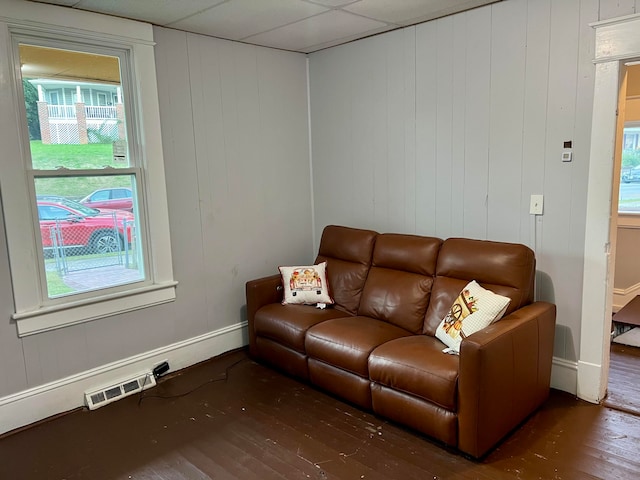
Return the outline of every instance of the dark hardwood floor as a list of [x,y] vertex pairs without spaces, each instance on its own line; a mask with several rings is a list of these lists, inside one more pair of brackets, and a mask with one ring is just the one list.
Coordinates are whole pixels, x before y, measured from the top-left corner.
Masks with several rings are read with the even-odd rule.
[[250,360],[243,350],[229,353],[162,379],[157,387],[94,411],[78,410],[0,438],[0,479],[14,480],[27,479],[163,479],[167,480],[218,479],[428,479],[640,479],[640,459],[636,453],[640,438],[640,418],[625,412],[583,402],[566,393],[554,391],[543,407],[483,460],[473,461],[422,436],[349,405]]
[[607,396],[603,403],[606,406],[629,412],[640,416],[640,348],[616,344],[612,342],[611,346],[608,391]]

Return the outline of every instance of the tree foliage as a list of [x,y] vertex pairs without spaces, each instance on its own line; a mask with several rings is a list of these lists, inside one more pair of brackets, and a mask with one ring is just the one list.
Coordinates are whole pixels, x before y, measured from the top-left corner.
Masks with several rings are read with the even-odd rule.
[[38,91],[28,80],[22,79],[23,87],[26,111],[27,122],[30,140],[40,140],[41,138],[40,128],[37,103],[38,101]]

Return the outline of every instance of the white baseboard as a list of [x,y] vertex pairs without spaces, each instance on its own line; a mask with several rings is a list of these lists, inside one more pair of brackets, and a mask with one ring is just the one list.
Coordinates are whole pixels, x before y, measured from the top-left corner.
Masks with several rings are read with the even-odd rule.
[[247,342],[246,321],[221,329],[105,365],[11,395],[0,398],[0,434],[84,405],[84,392],[145,370],[149,370],[163,361],[169,361],[170,371],[180,370],[228,351],[245,346]]
[[613,289],[613,303],[612,307],[614,312],[618,311],[636,296],[640,294],[640,283],[638,283],[629,287],[625,289]]
[[577,392],[577,382],[578,366],[577,362],[572,362],[562,358],[554,357],[552,362],[551,383],[552,388],[564,391],[575,395]]
[[[237,324],[134,356],[11,395],[0,399],[0,434],[73,409],[83,406],[84,392],[150,368],[165,360],[169,362],[171,372],[182,369],[226,352],[247,345],[247,322],[242,322]],[[574,394],[577,388],[577,363],[554,357],[551,376],[551,387]]]

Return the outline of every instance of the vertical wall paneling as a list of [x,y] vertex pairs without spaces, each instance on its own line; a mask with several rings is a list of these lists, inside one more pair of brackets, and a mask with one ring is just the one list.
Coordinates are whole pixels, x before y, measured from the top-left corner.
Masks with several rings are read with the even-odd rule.
[[[310,55],[313,151],[316,218],[324,224],[351,216],[356,222],[378,227],[386,216],[378,215],[373,221],[367,208],[347,207],[349,214],[340,211],[324,177],[338,164],[326,155],[347,152],[354,169],[344,168],[339,186],[350,185],[350,195],[370,198],[372,184],[389,203],[384,231],[395,230],[445,237],[455,235],[525,243],[536,249],[538,264],[538,298],[558,303],[558,324],[555,354],[572,362],[577,360],[581,316],[580,305],[585,235],[588,158],[594,77],[593,36],[589,23],[597,20],[599,14],[630,14],[636,3],[613,0],[509,0],[405,29],[404,59],[414,58],[413,64],[389,58],[400,47],[391,33]],[[363,168],[375,173],[381,168],[378,157],[369,155],[374,138],[344,133],[364,124],[377,129],[377,121],[366,116],[378,113],[387,116],[387,170],[404,169],[405,185],[391,173],[386,185],[363,181]],[[360,85],[365,71],[377,63],[405,70],[387,73],[387,110],[376,103],[374,92],[383,92],[380,79],[370,79],[371,85]],[[404,101],[414,103],[405,109],[405,145],[396,140],[399,92],[390,92],[403,76],[407,91],[411,84],[415,94],[404,91]],[[536,217],[529,215],[530,195],[544,194],[544,215]],[[573,163],[561,163],[563,141],[573,141]],[[404,226],[395,219],[400,199],[405,202]],[[348,116],[342,115],[349,101],[354,102]],[[375,101],[369,107],[361,103],[367,96]],[[363,139],[372,141],[370,145],[358,144]]]
[[454,61],[462,60],[454,57],[454,17],[449,16],[436,21],[436,41],[437,49],[436,53],[437,71],[436,90],[437,94],[436,103],[436,171],[435,182],[436,202],[435,235],[446,238],[452,235],[452,218],[455,214],[453,198],[460,193],[459,187],[464,185],[464,179],[454,178],[453,163],[453,126],[454,82]]
[[[311,228],[312,218],[309,214],[312,196],[309,161],[306,58],[302,69],[300,62],[304,57],[276,50],[262,49],[257,57],[260,124],[262,145],[252,162],[261,164],[259,198],[261,211],[259,220],[260,231],[269,231],[274,241],[283,246],[292,241],[299,242],[302,253],[312,259],[317,252],[311,244],[303,244],[307,234],[306,229]],[[259,236],[251,237],[251,247],[259,250],[264,262],[268,262],[274,249]],[[278,225],[289,225],[293,229],[297,223],[301,226],[300,238],[292,238],[289,228],[273,229],[274,222]],[[306,178],[293,189],[293,194],[305,195],[297,201],[282,193],[289,191],[289,182],[297,182],[302,177]],[[248,268],[255,268],[245,263]],[[286,208],[281,208],[283,202]]]
[[352,197],[353,211],[365,221],[367,225],[375,229],[384,222],[384,212],[387,196],[385,159],[387,134],[386,129],[386,103],[387,81],[385,58],[385,47],[388,37],[372,37],[370,42],[356,44],[353,59],[352,57],[354,86],[352,93],[352,107],[353,163],[355,175],[352,180],[353,187],[358,194]]
[[356,193],[351,184],[354,175],[352,131],[352,101],[351,92],[354,87],[352,71],[353,66],[349,54],[351,49],[343,46],[320,52],[314,56],[314,61],[310,63],[310,93],[311,129],[313,133],[313,162],[314,202],[323,206],[315,210],[316,236],[321,235],[322,228],[329,223],[358,226],[364,226],[364,219],[353,213],[353,199]]
[[407,165],[406,132],[406,120],[405,114],[407,93],[405,78],[409,73],[406,68],[405,47],[405,32],[402,28],[389,35],[386,45],[386,75],[387,79],[386,104],[387,113],[386,118],[388,137],[385,147],[385,168],[388,181],[382,187],[386,193],[387,203],[386,217],[381,225],[392,231],[404,231],[406,227],[404,221],[407,190],[405,186]]
[[[537,2],[529,2],[527,13],[527,28],[526,75],[524,95],[524,113],[522,155],[522,174],[523,188],[521,194],[521,204],[526,208],[529,204],[531,194],[544,194],[544,183],[546,144],[547,102],[549,70],[549,45],[551,6],[552,0],[542,0]],[[541,233],[544,223],[543,218],[530,215],[527,210],[521,218],[521,240],[535,250],[538,246],[537,233]]]
[[598,20],[604,20],[629,15],[637,13],[639,4],[638,0],[600,0],[599,4],[599,16]]
[[[163,147],[167,179],[167,191],[175,278],[180,281],[175,306],[178,311],[185,309],[191,313],[191,321],[167,325],[166,331],[178,330],[186,339],[206,331],[210,315],[207,311],[209,287],[204,260],[201,208],[199,197],[199,176],[207,174],[198,170],[196,151],[194,116],[192,106],[202,104],[204,87],[197,88],[198,82],[208,85],[216,79],[204,78],[202,69],[190,68],[189,57],[198,55],[197,45],[188,44],[188,35],[180,31],[156,28],[153,33],[157,43],[156,52],[156,66],[158,73],[158,86],[162,123]],[[217,148],[216,130],[210,133],[210,149]],[[160,315],[158,321],[166,317]]]
[[488,194],[489,209],[488,220],[488,236],[492,239],[499,239],[507,241],[520,241],[520,224],[522,215],[528,215],[528,204],[524,206],[520,202],[522,187],[522,145],[524,106],[523,99],[525,75],[526,43],[526,24],[527,2],[523,0],[511,0],[499,3],[492,9],[491,92],[490,139],[489,152],[490,156]]
[[[404,83],[404,122],[405,140],[404,171],[405,175],[404,188],[404,227],[398,231],[416,232],[416,192],[417,188],[416,177],[416,28],[405,28],[403,32],[404,40],[404,64],[405,68]],[[389,155],[393,156],[394,152],[390,150]]]
[[[557,282],[554,286],[554,300],[558,306],[558,311],[568,316],[571,309],[578,304],[573,300],[581,297],[581,288],[578,275],[582,269],[572,268],[571,255],[572,249],[581,250],[581,246],[571,246],[572,184],[574,163],[562,162],[560,158],[564,141],[573,141],[578,64],[579,14],[579,1],[572,0],[563,2],[552,2],[550,26],[550,52],[549,87],[547,105],[547,137],[545,161],[545,203],[544,226],[542,237],[543,250],[541,260],[541,267],[552,279],[570,275],[574,281]],[[577,351],[571,336],[564,337],[567,329],[559,328],[556,349],[560,348],[559,355],[570,360],[577,360]],[[559,317],[558,323],[563,326],[565,317]]]
[[[209,327],[213,328],[224,318],[239,317],[244,298],[244,281],[261,274],[273,273],[278,263],[311,262],[311,200],[306,113],[306,66],[303,56],[188,34],[190,79],[193,96],[193,111],[203,251]],[[292,248],[285,249],[286,244],[296,245]]]
[[[0,398],[7,394],[25,389],[29,385],[24,361],[23,344],[17,339],[16,328],[14,322],[4,321],[0,323]],[[0,208],[0,314],[3,319],[9,319],[14,311],[8,256],[2,211]]]
[[452,75],[452,101],[451,134],[451,220],[449,235],[457,237],[463,236],[464,230],[464,205],[466,201],[466,188],[471,179],[467,179],[465,169],[466,147],[464,140],[464,133],[466,129],[466,117],[468,100],[466,94],[466,84],[468,76],[467,40],[468,16],[467,14],[453,16],[453,49],[452,58],[453,62]]
[[438,97],[437,84],[438,73],[437,52],[437,28],[438,22],[427,22],[416,27],[416,175],[416,233],[437,236],[436,225],[436,207],[437,203],[436,180],[437,134],[437,110],[436,106]]
[[491,24],[492,10],[488,8],[479,8],[467,13],[466,59],[465,94],[466,105],[464,131],[459,130],[456,138],[464,143],[465,156],[464,171],[465,179],[464,192],[463,237],[487,239],[487,200],[488,184],[491,95]]
[[[585,208],[587,201],[588,186],[589,166],[591,123],[593,108],[595,69],[592,62],[595,55],[595,34],[594,29],[588,25],[597,18],[598,6],[598,0],[581,0],[579,6],[577,23],[578,35],[578,47],[575,102],[575,120],[573,132],[573,138],[574,142],[571,183],[571,215],[569,219],[570,229],[568,250],[569,254],[569,269],[576,280],[582,279],[584,274],[584,263],[586,219],[586,215],[581,215]],[[578,356],[580,341],[580,329],[569,329],[571,336],[568,345],[576,349],[576,359]],[[581,308],[578,303],[572,302],[566,306],[569,318],[581,318]],[[580,281],[575,281],[570,295],[581,298],[583,294],[582,286]],[[567,354],[567,358],[571,358],[571,354]]]

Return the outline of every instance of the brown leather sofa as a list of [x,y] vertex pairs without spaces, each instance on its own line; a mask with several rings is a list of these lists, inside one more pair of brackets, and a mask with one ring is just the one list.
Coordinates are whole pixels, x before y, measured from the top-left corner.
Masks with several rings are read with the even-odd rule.
[[[324,310],[306,305],[282,305],[281,277],[277,275],[247,282],[246,289],[250,353],[256,359],[267,363],[379,415],[408,426],[476,458],[486,453],[545,401],[549,393],[556,311],[554,304],[533,301],[535,268],[535,254],[525,245],[457,238],[446,239],[402,234],[379,234],[373,231],[328,225],[323,232],[316,263],[327,261],[327,275],[335,305]],[[434,336],[435,330],[464,286],[473,279],[487,289],[512,299],[503,319],[462,340],[459,356],[443,353],[444,344]]]

